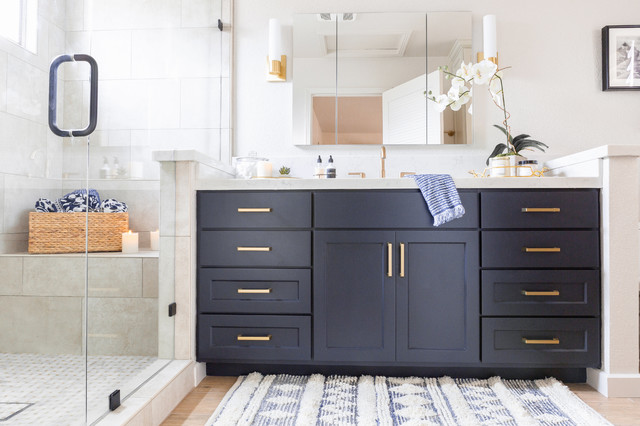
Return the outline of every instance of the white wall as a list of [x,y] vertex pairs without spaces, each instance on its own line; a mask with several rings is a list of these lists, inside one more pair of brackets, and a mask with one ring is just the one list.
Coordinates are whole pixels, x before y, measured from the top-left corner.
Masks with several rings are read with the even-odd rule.
[[[279,18],[283,24],[291,26],[293,14],[332,11],[350,11],[354,12],[471,10],[473,14],[474,32],[474,52],[481,43],[481,23],[483,14],[496,14],[498,21],[498,45],[501,66],[511,66],[505,73],[506,104],[511,115],[510,124],[514,133],[527,133],[551,146],[547,155],[533,154],[529,157],[541,159],[558,156],[605,144],[640,144],[640,92],[601,92],[601,28],[606,25],[635,24],[640,13],[640,3],[636,0],[585,0],[518,2],[503,0],[446,0],[389,2],[384,0],[328,0],[320,2],[311,0],[235,0],[234,156],[241,156],[253,151],[274,160],[276,169],[283,163],[291,166],[293,175],[309,178],[317,155],[334,154],[339,175],[345,176],[348,171],[365,171],[374,177],[378,170],[378,147],[298,147],[292,136],[292,83],[296,69],[290,69],[287,83],[266,83],[264,59],[267,51],[268,18]],[[473,147],[389,147],[387,169],[395,174],[400,171],[441,172],[463,175],[470,169],[483,170],[486,157],[502,135],[490,126],[502,121],[501,112],[490,103],[486,94],[476,90],[475,97],[486,107],[474,106],[475,140]]]

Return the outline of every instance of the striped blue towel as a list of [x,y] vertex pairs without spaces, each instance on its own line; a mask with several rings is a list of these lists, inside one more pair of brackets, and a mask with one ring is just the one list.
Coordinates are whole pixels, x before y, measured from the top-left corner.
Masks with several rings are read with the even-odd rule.
[[446,174],[421,174],[413,176],[422,193],[430,212],[434,219],[434,226],[438,226],[461,217],[465,214],[465,210],[461,202],[458,192],[450,175]]

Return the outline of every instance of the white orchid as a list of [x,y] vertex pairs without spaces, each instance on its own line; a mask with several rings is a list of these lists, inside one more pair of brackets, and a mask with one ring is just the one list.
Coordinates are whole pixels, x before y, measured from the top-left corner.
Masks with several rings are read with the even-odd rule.
[[472,70],[473,80],[474,84],[483,85],[488,83],[492,78],[495,74],[497,70],[497,65],[489,60],[484,60],[477,63],[472,66]]
[[[483,85],[488,84],[490,93],[494,102],[504,112],[504,119],[503,124],[507,139],[506,144],[501,144],[504,149],[511,153],[515,152],[514,147],[511,141],[510,128],[508,124],[509,113],[506,111],[504,99],[503,76],[502,71],[498,69],[496,64],[488,60],[484,60],[475,64],[462,62],[459,69],[454,73],[450,72],[446,66],[439,68],[451,82],[451,87],[446,95],[440,95],[436,96],[431,92],[428,93],[428,99],[435,102],[438,111],[443,112],[448,106],[452,111],[457,111],[471,100],[472,94],[472,89],[474,85]],[[471,113],[471,104],[467,109],[467,113]]]
[[443,112],[451,103],[451,101],[449,97],[445,94],[441,94],[436,97],[429,98],[432,99],[436,104],[436,108],[439,112]]
[[465,104],[469,102],[471,98],[470,89],[465,86],[460,86],[456,87],[452,87],[447,94],[450,103],[448,104],[453,111],[457,111]]
[[493,100],[499,107],[503,107],[502,98],[503,91],[502,82],[503,75],[502,71],[497,71],[490,80],[489,85],[489,90],[492,96]]

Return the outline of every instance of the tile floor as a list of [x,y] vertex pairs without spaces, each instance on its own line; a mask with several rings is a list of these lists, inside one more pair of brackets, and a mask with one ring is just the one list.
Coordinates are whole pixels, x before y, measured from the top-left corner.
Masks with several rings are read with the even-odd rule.
[[70,355],[12,354],[0,353],[0,425],[64,425],[84,424],[85,390],[88,394],[88,415],[89,423],[97,419],[108,411],[108,396],[116,389],[120,389],[122,399],[166,364],[168,361],[153,357],[135,356],[90,356],[87,365],[87,385],[85,381],[84,356]]

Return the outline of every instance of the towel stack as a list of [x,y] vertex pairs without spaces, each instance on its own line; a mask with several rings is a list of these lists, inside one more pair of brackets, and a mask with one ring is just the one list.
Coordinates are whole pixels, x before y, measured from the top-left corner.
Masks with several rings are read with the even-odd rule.
[[120,202],[114,199],[108,199],[101,201],[98,192],[94,189],[89,189],[88,194],[86,189],[79,189],[67,194],[60,198],[54,201],[45,198],[41,198],[36,201],[35,206],[36,212],[86,212],[88,208],[88,212],[114,212],[119,213],[128,211],[128,207],[124,202]]

